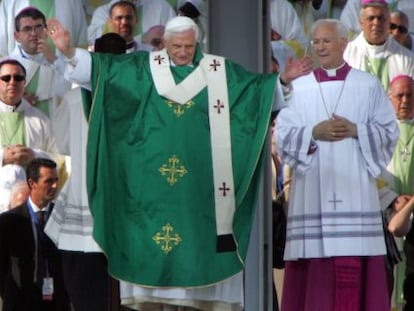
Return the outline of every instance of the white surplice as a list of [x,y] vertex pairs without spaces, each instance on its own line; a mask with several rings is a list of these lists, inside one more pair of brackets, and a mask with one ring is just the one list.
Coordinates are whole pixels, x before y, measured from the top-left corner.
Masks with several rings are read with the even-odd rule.
[[[288,211],[287,238],[285,253],[285,260],[295,260],[299,258],[319,258],[337,256],[364,256],[383,255],[386,251],[384,241],[379,199],[375,179],[390,161],[399,133],[393,109],[378,79],[367,73],[352,68],[345,81],[328,81],[318,84],[313,72],[293,81],[293,93],[290,105],[279,113],[276,123],[276,142],[283,161],[293,169],[291,192]],[[333,112],[342,117],[346,118],[357,125],[358,139],[350,138],[335,142],[316,141],[317,150],[313,153],[309,153],[312,137],[312,131],[315,125],[329,118]],[[343,86],[342,96],[337,100]]]
[[86,149],[88,125],[84,114],[80,88],[78,87],[71,90],[64,96],[63,101],[59,109],[63,109],[62,114],[70,117],[65,121],[68,140],[66,148],[71,156],[70,175],[55,202],[55,206],[50,216],[45,229],[46,234],[51,238],[59,249],[70,251],[91,252],[101,252],[101,250],[92,237],[93,223],[93,219],[89,207],[87,195],[86,180]]
[[366,57],[387,59],[387,66],[389,73],[389,80],[391,81],[396,75],[406,74],[414,78],[414,53],[402,46],[389,35],[384,45],[370,45],[365,39],[363,33],[360,33],[355,39],[349,42],[344,53],[344,58],[350,66],[367,72],[366,63]]
[[71,89],[71,83],[63,78],[65,63],[61,57],[58,57],[52,65],[46,60],[42,54],[32,55],[27,55],[19,45],[16,45],[13,51],[8,57],[18,60],[26,69],[26,87],[39,71],[37,88],[35,94],[39,102],[46,100],[49,102],[49,116],[52,123],[52,127],[56,140],[56,145],[60,153],[65,154],[61,147],[61,142],[65,141],[67,132],[62,130],[61,120],[57,114],[62,96]]
[[[26,146],[32,148],[35,152],[35,157],[42,157],[51,158],[54,160],[59,162],[56,145],[49,118],[48,118],[39,110],[30,105],[26,100],[22,99],[22,101],[15,111],[23,113],[24,115],[25,134]],[[24,168],[18,165],[6,165],[0,167],[0,213],[8,208],[10,192],[13,185],[19,181],[25,180],[25,176]],[[10,111],[10,106],[6,105],[0,101],[0,113]],[[0,144],[0,163],[3,163],[4,147],[5,141]]]
[[270,16],[271,28],[275,31],[280,34],[282,40],[293,40],[298,42],[304,50],[308,44],[308,39],[304,32],[303,26],[292,4],[285,0],[272,0],[270,4]]

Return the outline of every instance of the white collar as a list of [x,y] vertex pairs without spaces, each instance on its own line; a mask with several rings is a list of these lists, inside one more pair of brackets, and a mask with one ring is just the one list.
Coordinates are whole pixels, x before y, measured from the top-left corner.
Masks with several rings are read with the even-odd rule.
[[50,208],[50,203],[45,207],[42,209],[41,209],[32,201],[30,195],[28,199],[29,203],[29,204],[32,209],[34,213],[41,211],[43,211],[48,212]]
[[337,70],[341,69],[346,64],[344,61],[341,65],[335,68],[328,69],[324,68],[321,65],[321,69],[325,71],[327,73],[328,77],[332,77],[336,76],[336,74]]
[[[0,112],[15,112],[17,110],[18,106],[14,106],[5,104],[4,102],[0,101]],[[19,107],[21,105],[20,103]]]
[[44,58],[42,54],[41,53],[35,54],[29,54],[23,50],[23,49],[20,44],[18,47],[18,48],[22,57],[25,59],[31,60],[38,63],[42,63]]

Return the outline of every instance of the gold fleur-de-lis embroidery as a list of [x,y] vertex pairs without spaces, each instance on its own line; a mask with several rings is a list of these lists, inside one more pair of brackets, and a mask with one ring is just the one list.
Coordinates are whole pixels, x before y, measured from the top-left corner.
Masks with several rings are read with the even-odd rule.
[[195,105],[195,103],[191,100],[186,103],[182,105],[170,100],[166,100],[166,104],[171,108],[173,109],[173,113],[178,117],[180,117],[184,114],[186,109],[190,109],[191,107]]
[[177,155],[173,155],[172,157],[168,159],[168,164],[164,164],[159,168],[159,172],[160,172],[162,176],[167,176],[167,182],[172,186],[179,181],[177,177],[183,177],[187,172],[186,168],[183,165],[179,166],[178,165],[180,161],[176,156]]
[[167,255],[173,249],[173,245],[177,245],[182,241],[181,237],[177,234],[173,234],[171,233],[175,230],[174,229],[168,222],[166,225],[162,227],[162,232],[157,232],[154,237],[153,235],[153,239],[157,244],[161,244],[161,250]]

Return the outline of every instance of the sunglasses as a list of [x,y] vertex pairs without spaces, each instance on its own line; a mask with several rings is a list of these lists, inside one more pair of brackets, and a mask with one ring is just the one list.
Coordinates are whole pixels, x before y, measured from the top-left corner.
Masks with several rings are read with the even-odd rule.
[[398,32],[402,34],[404,34],[408,33],[408,29],[404,26],[403,25],[399,25],[392,23],[390,25],[390,29],[393,30],[398,29]]
[[1,80],[7,83],[11,81],[12,77],[14,81],[20,82],[25,80],[25,76],[21,75],[17,75],[17,74],[15,75],[6,75],[0,76],[0,80]]

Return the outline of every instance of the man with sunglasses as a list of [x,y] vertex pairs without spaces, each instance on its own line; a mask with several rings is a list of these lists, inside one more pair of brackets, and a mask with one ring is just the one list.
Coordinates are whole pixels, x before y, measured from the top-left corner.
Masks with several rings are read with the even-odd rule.
[[34,157],[49,157],[57,153],[54,135],[53,137],[50,121],[41,111],[30,105],[24,97],[26,76],[26,71],[23,65],[17,61],[12,59],[7,59],[0,62],[0,159],[1,163],[0,170],[0,212],[8,208],[9,203],[10,191],[13,185],[20,180],[25,180],[24,168]]
[[413,35],[409,33],[408,28],[409,30],[409,20],[407,15],[403,11],[397,10],[390,13],[390,35],[399,43],[414,53],[414,43],[413,45],[414,40]]
[[361,7],[360,22],[362,31],[353,41],[349,42],[344,54],[344,59],[353,67],[373,74],[379,78],[384,88],[388,90],[390,82],[392,79],[401,74],[406,74],[414,78],[414,54],[402,46],[392,38],[389,33],[390,25],[390,14],[387,2],[384,0],[361,0]]

